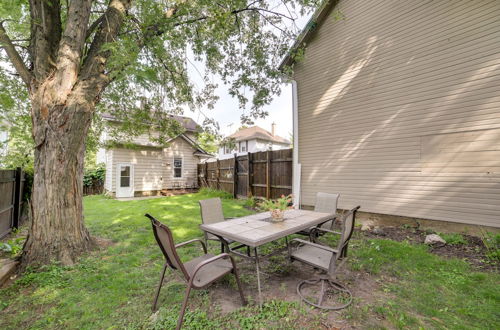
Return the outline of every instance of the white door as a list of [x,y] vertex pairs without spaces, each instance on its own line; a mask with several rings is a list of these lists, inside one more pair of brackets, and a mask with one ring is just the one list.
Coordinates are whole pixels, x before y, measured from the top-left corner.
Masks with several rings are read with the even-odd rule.
[[116,197],[134,197],[134,169],[132,164],[128,163],[118,163],[117,166],[116,189]]

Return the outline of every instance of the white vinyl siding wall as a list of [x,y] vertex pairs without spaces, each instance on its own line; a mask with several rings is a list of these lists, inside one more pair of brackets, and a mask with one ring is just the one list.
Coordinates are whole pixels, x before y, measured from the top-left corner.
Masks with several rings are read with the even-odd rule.
[[339,3],[333,11],[339,10],[346,19],[335,21],[331,14],[316,29],[314,37],[309,41],[304,60],[295,66],[295,78],[298,88],[299,161],[302,165],[302,204],[313,205],[316,191],[341,192],[339,207],[345,209],[361,204],[362,211],[500,227],[500,0],[454,1],[406,1],[396,0],[360,1],[346,0]]
[[[223,147],[219,148],[218,160],[221,160],[231,158],[233,158],[236,152],[237,156],[245,155],[249,152],[253,153],[256,152],[265,151],[269,150],[269,146],[271,145],[272,150],[276,150],[287,149],[291,146],[287,144],[274,143],[269,141],[258,139],[247,140],[241,141],[236,142],[236,148],[229,153],[225,153]],[[239,152],[239,143],[244,143],[247,142],[248,148],[246,152]]]
[[[191,186],[197,182],[197,165],[199,162],[199,158],[193,155],[194,151],[195,151],[191,145],[182,138],[178,138],[171,143],[167,149],[164,149],[165,162],[169,164],[164,168],[165,188],[171,188],[180,183],[187,184]],[[182,178],[174,178],[174,158],[182,158]]]
[[[114,170],[118,163],[131,163],[134,167],[134,192],[149,191],[155,191],[175,187],[174,182],[182,186],[188,185],[193,186],[197,180],[197,165],[200,159],[193,155],[195,151],[190,144],[185,141],[181,136],[171,142],[168,148],[159,148],[139,146],[137,149],[116,148],[106,151],[111,157],[106,167],[106,176],[105,185],[106,189],[116,193],[116,173]],[[182,159],[182,178],[173,178],[173,164],[174,156]]]
[[[134,167],[134,192],[143,191],[162,190],[162,171],[164,166],[162,166],[162,150],[158,148],[149,148],[141,147],[140,150],[117,148],[113,150],[113,169],[115,169],[118,163],[131,163]],[[116,177],[113,177],[112,184],[112,188],[115,193],[116,190]]]
[[113,150],[109,149],[105,149],[107,150],[104,150],[105,158],[105,167],[106,167],[104,187],[106,191],[113,191],[113,173],[114,175],[113,166]]
[[[160,147],[161,145],[156,142],[152,142],[150,139],[150,135],[148,134],[142,134],[140,135],[132,138],[133,142],[134,143],[138,145],[145,146]],[[159,133],[154,132],[152,133],[151,134],[151,138],[157,138],[159,137]]]

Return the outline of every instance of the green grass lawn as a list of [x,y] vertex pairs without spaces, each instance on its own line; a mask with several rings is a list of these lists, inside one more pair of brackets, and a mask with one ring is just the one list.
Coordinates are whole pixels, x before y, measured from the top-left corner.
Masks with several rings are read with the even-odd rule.
[[[150,222],[143,216],[147,211],[172,228],[176,243],[201,236],[198,200],[213,197],[213,192],[124,202],[98,196],[85,197],[85,221],[92,235],[110,240],[114,243],[86,256],[76,265],[71,267],[50,266],[37,273],[29,273],[20,278],[10,287],[0,291],[0,329],[43,328],[106,329],[110,328],[169,329],[175,326],[185,287],[181,279],[169,271],[160,299],[160,311],[153,316],[150,311],[153,295],[163,263],[163,258],[153,238]],[[425,246],[377,239],[366,240],[357,235],[352,242],[351,255],[348,265],[351,272],[368,273],[378,284],[374,293],[378,298],[366,302],[356,298],[352,306],[342,312],[339,318],[363,328],[405,328],[500,329],[500,276],[495,273],[475,273],[463,260],[445,259],[429,253]],[[313,312],[299,303],[280,300],[268,300],[262,309],[250,306],[228,313],[221,312],[217,301],[212,301],[209,288],[192,294],[185,320],[185,328],[198,329],[234,329],[257,329],[322,328],[329,316],[324,313]],[[235,217],[250,214],[241,200],[223,199],[225,217]],[[181,257],[187,260],[201,251],[194,245],[181,250]],[[222,285],[234,285],[230,279]]]

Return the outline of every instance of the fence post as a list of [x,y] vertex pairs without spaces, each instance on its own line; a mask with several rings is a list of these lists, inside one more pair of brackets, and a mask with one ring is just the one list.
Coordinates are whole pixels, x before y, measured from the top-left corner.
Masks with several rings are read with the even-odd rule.
[[201,165],[203,164],[197,164],[197,179],[196,183],[199,187],[201,182],[200,176],[201,178]]
[[20,210],[22,194],[21,190],[22,170],[19,166],[18,168],[16,168],[15,176],[15,180],[13,189],[14,197],[13,214],[12,227],[16,229],[19,227],[19,221],[21,210]]
[[271,151],[268,150],[267,152],[266,167],[266,198],[269,199],[271,195],[271,157]]
[[216,185],[215,189],[218,190],[220,189],[220,181],[219,183],[220,177],[220,163],[219,159],[217,159],[216,164],[217,168],[216,166]]
[[247,197],[252,197],[253,195],[252,189],[253,173],[252,153],[250,152],[248,152],[247,157],[247,163],[248,161],[247,168]]
[[210,179],[208,175],[208,162],[205,162],[205,173],[204,171],[205,177],[205,182],[204,182],[207,188],[210,188],[209,179]]
[[238,179],[237,164],[238,166],[237,159],[237,155],[238,154],[234,153],[233,172],[233,197],[236,198],[237,198],[237,189]]

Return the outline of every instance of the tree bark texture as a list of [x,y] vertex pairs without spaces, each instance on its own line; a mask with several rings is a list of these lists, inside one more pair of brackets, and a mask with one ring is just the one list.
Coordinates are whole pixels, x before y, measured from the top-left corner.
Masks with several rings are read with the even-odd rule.
[[23,252],[22,261],[23,265],[39,266],[56,260],[66,265],[72,264],[81,253],[88,250],[92,247],[92,239],[84,225],[82,200],[83,194],[83,162],[85,150],[85,139],[91,123],[92,105],[72,94],[64,105],[48,105],[44,103],[43,95],[38,95],[43,91],[39,91],[34,96],[32,103],[34,135],[37,146],[35,150],[35,173],[33,185],[32,206],[32,226]]

